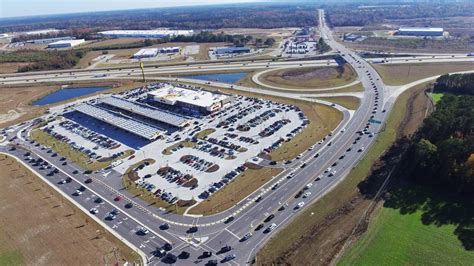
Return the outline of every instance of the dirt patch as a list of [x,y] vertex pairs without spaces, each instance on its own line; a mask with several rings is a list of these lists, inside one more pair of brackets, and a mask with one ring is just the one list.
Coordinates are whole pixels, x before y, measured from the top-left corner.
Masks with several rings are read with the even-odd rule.
[[110,234],[81,211],[12,158],[0,155],[0,200],[2,204],[0,211],[0,254],[9,253],[13,251],[23,264],[28,265],[100,265],[107,261],[108,264],[123,264],[127,261],[132,262],[137,262],[138,257],[120,241]]
[[16,73],[18,69],[18,68],[30,65],[32,63],[24,62],[26,63],[20,62],[14,62],[10,63],[1,63],[0,66],[0,73],[3,74],[12,73]]
[[305,80],[320,79],[325,80],[333,78],[334,74],[334,69],[330,68],[319,68],[321,69],[315,68],[317,69],[296,69],[290,70],[286,72],[282,75],[282,78],[288,80]]

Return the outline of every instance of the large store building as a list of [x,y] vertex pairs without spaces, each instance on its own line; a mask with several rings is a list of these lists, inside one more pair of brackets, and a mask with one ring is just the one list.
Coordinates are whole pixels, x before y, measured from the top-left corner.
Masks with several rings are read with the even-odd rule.
[[200,90],[196,90],[173,86],[174,85],[168,85],[164,87],[148,93],[148,98],[153,101],[164,105],[178,107],[196,113],[210,113],[217,111],[230,105],[232,101],[232,96],[220,93],[216,93]]

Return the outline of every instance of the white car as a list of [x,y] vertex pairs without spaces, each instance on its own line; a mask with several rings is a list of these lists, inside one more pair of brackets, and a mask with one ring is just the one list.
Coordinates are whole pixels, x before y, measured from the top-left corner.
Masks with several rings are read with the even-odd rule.
[[318,181],[322,179],[323,177],[322,173],[321,175],[320,175],[314,180],[317,181]]
[[331,167],[330,167],[326,169],[325,172],[326,173],[327,173],[331,171]]
[[91,208],[90,211],[90,213],[95,214],[99,213],[99,210],[96,208]]
[[149,232],[149,230],[143,227],[139,227],[137,231],[138,232],[144,235],[147,235]]
[[303,202],[299,202],[296,206],[296,209],[298,209],[303,207],[305,203],[302,201]]
[[306,186],[307,189],[308,187],[308,189],[312,187],[313,184],[312,183],[308,183]]
[[357,151],[359,152],[363,152],[364,151],[364,147],[362,147]]
[[303,198],[307,198],[311,196],[311,192],[306,192],[303,196]]
[[76,190],[75,194],[76,192],[76,195],[80,195],[83,193],[79,190]]
[[277,224],[273,223],[268,227],[267,231],[268,229],[268,233],[269,232],[273,231],[276,227],[276,225]]
[[335,175],[336,174],[336,170],[335,170],[332,172],[327,176],[331,177]]
[[66,180],[62,179],[59,181],[59,184],[66,184]]

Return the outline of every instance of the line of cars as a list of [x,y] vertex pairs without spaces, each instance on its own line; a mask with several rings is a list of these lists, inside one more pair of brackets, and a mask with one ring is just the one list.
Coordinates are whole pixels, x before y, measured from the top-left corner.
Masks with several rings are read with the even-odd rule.
[[240,174],[246,170],[248,168],[244,165],[240,165],[242,166],[238,166],[235,170],[230,171],[229,173],[225,174],[221,181],[213,183],[208,190],[205,191],[197,196],[201,199],[206,199],[212,194],[216,192],[223,187],[233,179]]

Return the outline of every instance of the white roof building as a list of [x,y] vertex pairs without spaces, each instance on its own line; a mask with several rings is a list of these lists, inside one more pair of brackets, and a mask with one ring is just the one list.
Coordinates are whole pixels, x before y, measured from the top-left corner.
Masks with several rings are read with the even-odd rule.
[[72,40],[62,40],[54,42],[48,44],[48,48],[68,48],[76,46],[85,42],[85,39],[74,39]]
[[135,58],[146,58],[155,57],[158,53],[158,48],[145,48],[140,50],[132,56]]
[[148,93],[149,97],[158,102],[169,105],[178,106],[194,107],[197,109],[206,110],[211,112],[222,108],[226,103],[230,102],[231,97],[228,95],[206,91],[200,90],[195,90],[178,87],[172,85],[168,85],[164,87],[154,91]]

